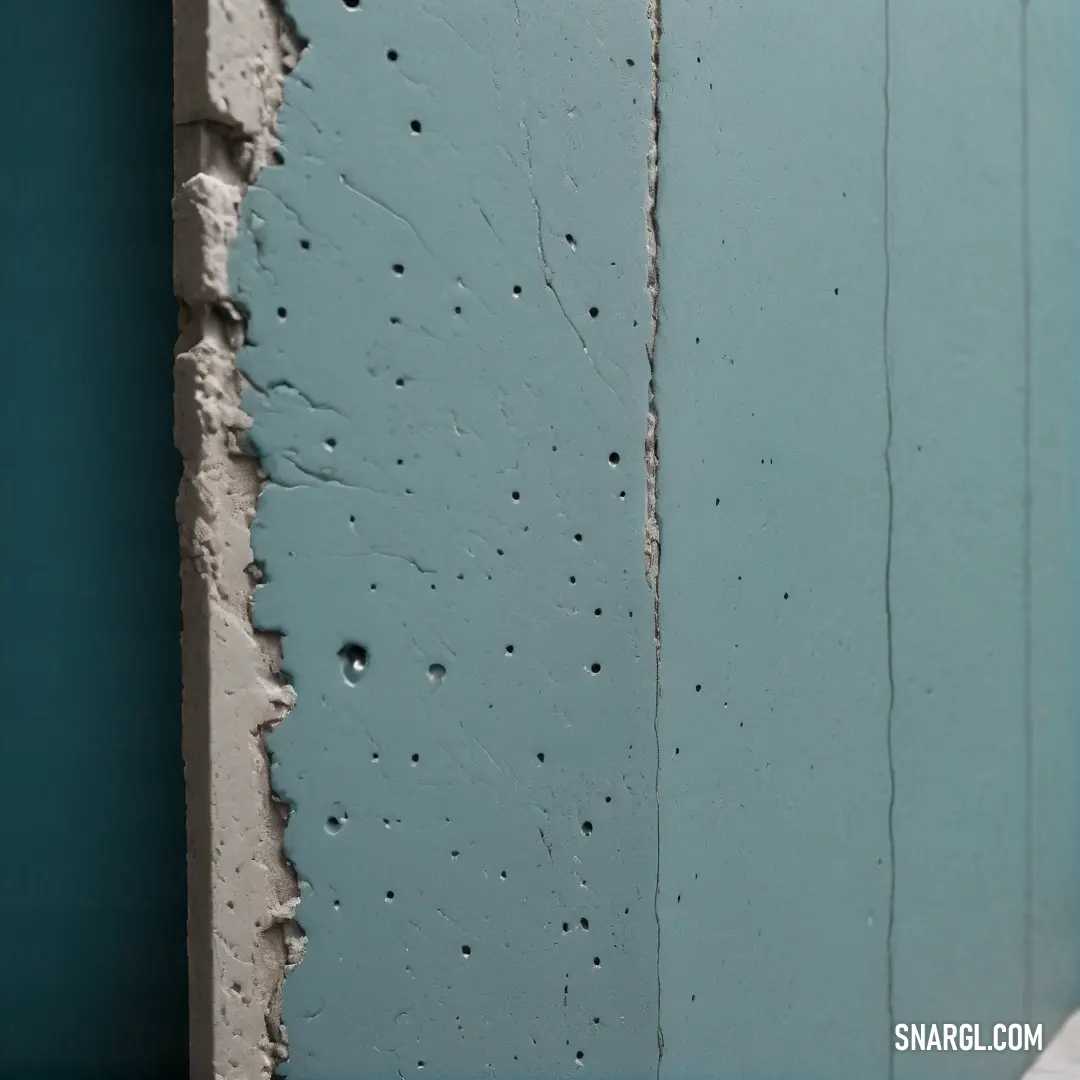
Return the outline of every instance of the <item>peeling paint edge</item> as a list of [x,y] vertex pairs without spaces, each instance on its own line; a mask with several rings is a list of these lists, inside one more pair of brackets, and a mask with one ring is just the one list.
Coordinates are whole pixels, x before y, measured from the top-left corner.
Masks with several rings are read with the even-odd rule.
[[654,895],[657,953],[657,1075],[659,1079],[664,1051],[664,1041],[662,1021],[660,893],[660,737],[659,728],[661,639],[659,586],[661,550],[661,530],[658,506],[659,440],[659,419],[656,390],[656,350],[660,320],[659,232],[658,221],[660,108],[660,69],[662,29],[661,0],[649,0],[647,7],[651,41],[651,108],[647,157],[646,233],[647,255],[647,288],[650,301],[650,328],[647,344],[649,379],[645,446],[646,512],[644,532],[646,577],[652,593],[655,658],[655,678],[654,731],[656,743],[656,824],[657,832],[656,869],[657,875]]
[[647,289],[650,301],[650,331],[646,346],[649,370],[648,409],[645,448],[646,487],[645,554],[647,580],[654,594],[657,646],[659,646],[658,606],[658,590],[660,555],[660,527],[657,508],[657,478],[659,462],[658,435],[658,417],[655,387],[655,354],[659,325],[659,240],[657,206],[659,179],[659,139],[660,117],[659,93],[661,21],[660,0],[650,0],[647,7],[651,36],[651,109],[647,158],[646,234],[647,250]]
[[290,711],[296,696],[281,674],[281,636],[255,631],[250,608],[260,574],[253,560],[250,528],[266,476],[245,446],[250,421],[240,406],[244,385],[235,360],[245,336],[244,316],[230,298],[227,268],[229,248],[238,230],[242,196],[276,149],[276,119],[287,73],[298,59],[302,42],[279,0],[174,0],[174,291],[180,304],[180,332],[175,351],[175,441],[184,462],[177,502],[182,582],[183,743],[187,792],[188,851],[190,1074],[196,1080],[269,1080],[289,1050],[281,1013],[281,992],[286,973],[301,960],[306,942],[293,916],[300,896],[296,876],[282,849],[288,809],[272,794],[265,736]]

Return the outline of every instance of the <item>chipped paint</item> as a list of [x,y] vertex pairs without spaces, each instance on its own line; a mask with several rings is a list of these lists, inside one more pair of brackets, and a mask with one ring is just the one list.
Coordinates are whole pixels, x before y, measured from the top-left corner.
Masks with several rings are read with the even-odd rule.
[[280,1017],[283,975],[302,957],[303,939],[292,915],[299,898],[295,876],[282,853],[286,808],[272,797],[264,737],[293,705],[293,691],[281,675],[279,637],[252,629],[249,605],[259,576],[251,554],[250,526],[264,477],[245,444],[250,421],[241,408],[242,384],[234,359],[244,337],[244,320],[231,299],[226,265],[244,191],[273,153],[283,77],[299,50],[289,24],[272,4],[245,0],[176,4],[176,167],[174,284],[181,306],[181,331],[176,350],[176,442],[185,463],[177,507],[181,541],[183,598],[184,744],[188,790],[191,1074],[223,1080],[266,1078],[287,1052],[287,1036]]

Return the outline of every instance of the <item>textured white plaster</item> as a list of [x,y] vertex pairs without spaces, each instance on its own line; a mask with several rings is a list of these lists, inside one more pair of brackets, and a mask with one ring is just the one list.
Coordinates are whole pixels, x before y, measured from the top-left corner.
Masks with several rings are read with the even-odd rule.
[[282,18],[277,5],[266,0],[174,0],[175,34],[174,38],[176,90],[174,120],[178,124],[214,121],[241,129],[250,138],[259,139],[272,130],[280,95],[283,53],[288,53],[288,45],[283,49],[281,39]]
[[176,0],[174,8],[176,150],[174,284],[181,306],[181,330],[175,362],[176,408],[175,438],[185,465],[177,506],[181,540],[183,596],[184,740],[188,793],[191,1076],[235,1080],[269,1077],[288,1049],[280,1017],[280,993],[285,972],[300,959],[304,942],[292,917],[299,896],[295,876],[282,854],[285,809],[272,798],[263,735],[293,706],[293,691],[281,680],[279,640],[253,630],[249,611],[258,573],[252,562],[250,527],[262,481],[258,464],[243,448],[248,419],[241,409],[242,382],[234,362],[244,334],[241,318],[229,300],[227,259],[244,191],[271,153],[284,74],[298,53],[287,22],[274,4],[261,0]]

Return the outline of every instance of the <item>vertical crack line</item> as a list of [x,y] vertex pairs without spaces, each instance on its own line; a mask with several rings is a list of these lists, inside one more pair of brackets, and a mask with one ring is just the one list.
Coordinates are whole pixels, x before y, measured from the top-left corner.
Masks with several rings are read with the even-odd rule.
[[654,731],[656,749],[656,879],[654,897],[657,951],[656,964],[657,986],[657,1077],[659,1077],[664,1048],[661,1012],[660,870],[661,814],[660,791],[660,746],[659,723],[661,643],[659,585],[661,548],[660,523],[657,504],[659,459],[658,440],[658,416],[656,396],[656,348],[659,325],[659,238],[657,205],[659,180],[660,80],[661,0],[649,0],[647,8],[651,38],[651,108],[647,156],[646,231],[647,255],[647,287],[650,303],[650,327],[646,348],[649,372],[647,420],[645,446],[646,491],[645,550],[646,575],[653,597],[655,668]]
[[1023,686],[1025,797],[1025,871],[1023,1009],[1025,1018],[1032,1016],[1034,985],[1034,733],[1032,710],[1032,479],[1031,456],[1032,408],[1031,379],[1032,355],[1032,295],[1030,209],[1030,131],[1028,21],[1029,0],[1020,0],[1019,25],[1021,155],[1021,245],[1023,308],[1023,402],[1022,437],[1023,443],[1022,566],[1023,614]]
[[891,366],[889,348],[891,289],[890,222],[890,157],[891,117],[890,84],[891,71],[890,0],[884,0],[884,53],[883,98],[884,124],[882,152],[883,198],[883,220],[882,235],[884,270],[884,291],[882,317],[882,355],[886,411],[886,434],[884,450],[884,465],[887,488],[887,523],[884,577],[885,632],[888,693],[886,717],[886,749],[888,780],[887,826],[889,854],[888,904],[886,926],[886,1004],[888,1019],[888,1077],[892,1080],[895,1073],[895,1050],[892,1035],[895,1025],[895,984],[894,941],[896,902],[896,839],[895,834],[896,778],[894,752],[893,727],[896,694],[894,664],[892,596],[892,574],[895,498],[892,462],[892,448],[894,421]]

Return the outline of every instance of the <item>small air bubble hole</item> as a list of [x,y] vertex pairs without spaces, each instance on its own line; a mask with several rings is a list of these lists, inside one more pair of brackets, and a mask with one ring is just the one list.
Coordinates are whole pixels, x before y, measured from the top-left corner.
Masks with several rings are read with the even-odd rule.
[[369,658],[367,649],[359,644],[351,643],[346,645],[339,651],[338,655],[343,665],[343,674],[346,682],[354,686],[367,668]]

